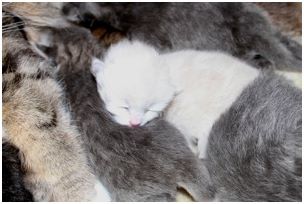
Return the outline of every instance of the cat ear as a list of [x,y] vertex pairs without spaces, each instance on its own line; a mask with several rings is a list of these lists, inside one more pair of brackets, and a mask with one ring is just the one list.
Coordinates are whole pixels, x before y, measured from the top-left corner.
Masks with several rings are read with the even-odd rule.
[[92,59],[91,68],[91,72],[94,76],[96,78],[98,74],[104,67],[104,62],[97,58],[93,57]]

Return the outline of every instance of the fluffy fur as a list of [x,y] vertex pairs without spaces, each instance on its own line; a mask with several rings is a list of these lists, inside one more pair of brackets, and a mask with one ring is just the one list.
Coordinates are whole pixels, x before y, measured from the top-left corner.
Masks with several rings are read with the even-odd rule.
[[97,20],[118,30],[124,32],[127,38],[133,40],[140,40],[148,43],[165,52],[171,50],[193,49],[204,50],[221,50],[243,59],[255,67],[266,68],[270,67],[283,70],[301,71],[302,48],[299,44],[284,36],[273,27],[266,16],[265,13],[253,4],[249,3],[177,3],[173,2],[161,3],[142,3],[65,3],[62,11],[70,21],[77,22],[84,22],[84,19],[92,24]]
[[[26,171],[23,178],[25,187],[32,193],[35,201],[92,201],[101,195],[96,195],[95,186],[100,184],[92,173],[87,163],[87,158],[82,146],[78,131],[71,121],[70,116],[63,101],[64,100],[61,86],[55,79],[54,67],[40,57],[31,50],[22,33],[18,30],[3,34],[3,65],[2,69],[3,73],[2,90],[2,111],[3,127],[5,130],[5,139],[11,144],[18,148],[22,156],[21,161],[22,168]],[[5,16],[5,23],[11,22],[14,18]],[[105,193],[102,201],[109,201],[109,195]],[[14,197],[8,198],[11,202]],[[4,181],[7,175],[3,175]],[[97,189],[102,193],[102,189]]]
[[119,125],[112,120],[97,92],[96,83],[90,72],[91,60],[92,56],[102,54],[103,52],[89,32],[83,29],[75,28],[67,30],[53,31],[53,37],[52,48],[55,49],[55,60],[59,66],[59,76],[65,86],[67,99],[70,104],[73,115],[79,127],[85,145],[89,155],[91,165],[98,176],[110,191],[111,197],[114,201],[174,201],[176,196],[177,187],[183,188],[191,194],[196,201],[200,201],[213,199],[213,189],[209,181],[208,173],[199,160],[192,154],[183,137],[177,130],[163,120],[156,120],[143,128],[138,128],[134,129]]
[[209,141],[207,153],[207,166],[217,190],[217,195],[219,200],[226,201],[302,201],[302,195],[302,94],[300,90],[293,87],[284,79],[273,74],[263,74],[244,90],[240,96],[236,101],[220,118],[213,126],[209,137]]
[[[301,91],[290,85],[287,81],[272,73],[259,73],[257,70],[235,58],[218,52],[181,51],[175,53],[160,55],[151,47],[143,43],[124,41],[112,47],[104,57],[104,62],[99,62],[100,67],[92,67],[98,84],[99,93],[104,100],[107,108],[112,114],[117,122],[122,123],[132,121],[132,117],[138,117],[141,126],[151,119],[150,109],[160,108],[156,112],[162,112],[166,107],[165,116],[166,120],[177,127],[186,137],[189,143],[198,139],[199,157],[206,159],[206,165],[216,185],[217,192],[216,196],[219,201],[301,201],[301,119]],[[176,96],[172,98],[175,91]]]

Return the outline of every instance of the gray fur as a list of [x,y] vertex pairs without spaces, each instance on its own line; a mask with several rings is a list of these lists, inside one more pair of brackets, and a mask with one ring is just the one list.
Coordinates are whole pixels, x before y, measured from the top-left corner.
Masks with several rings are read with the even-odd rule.
[[281,34],[277,29],[272,26],[266,14],[260,9],[253,4],[249,3],[177,3],[171,2],[169,3],[66,3],[62,10],[69,20],[85,23],[89,25],[97,19],[116,28],[117,29],[126,33],[127,38],[139,40],[146,42],[154,46],[163,51],[187,49],[210,50],[221,50],[243,59],[258,68],[275,68],[281,70],[302,71],[302,54],[301,45]]
[[113,201],[175,201],[176,194],[178,186],[186,189],[193,197],[197,201],[209,200],[213,198],[213,190],[209,183],[207,171],[195,157],[187,146],[183,136],[173,127],[161,119],[150,123],[147,127],[139,128],[129,128],[115,123],[111,118],[97,92],[96,82],[90,72],[90,59],[95,52],[102,53],[103,51],[92,37],[86,30],[74,28],[60,31],[53,30],[53,40],[52,45],[57,51],[51,52],[59,66],[59,77],[65,87],[67,100],[69,101],[73,117],[81,132],[82,138],[86,147],[91,165],[102,182],[110,192]]
[[301,201],[302,183],[302,104],[301,100],[302,94],[300,90],[292,86],[284,79],[272,73],[263,74],[244,90],[237,100],[232,106],[214,125],[209,137],[208,156],[206,163],[214,184],[217,190],[217,198],[221,201]]

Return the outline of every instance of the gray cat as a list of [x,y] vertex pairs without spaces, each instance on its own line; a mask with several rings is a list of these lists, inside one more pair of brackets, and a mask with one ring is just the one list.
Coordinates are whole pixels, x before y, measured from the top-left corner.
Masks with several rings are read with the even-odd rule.
[[300,90],[296,89],[292,86],[284,79],[270,73],[262,75],[252,84],[244,90],[237,100],[221,117],[214,125],[209,136],[209,143],[207,149],[207,156],[206,165],[211,175],[214,184],[217,190],[217,196],[219,200],[226,201],[301,201],[302,197],[302,104],[301,100],[302,94]]
[[187,49],[208,50],[221,50],[243,59],[258,68],[275,68],[281,70],[301,71],[302,59],[302,48],[299,44],[278,32],[271,24],[265,12],[264,12],[255,5],[250,3],[177,3],[172,2],[168,3],[65,3],[63,7],[62,11],[70,21],[76,22],[89,27],[107,24],[125,33],[127,38],[133,40],[140,40],[152,45],[163,51]]
[[47,37],[50,41],[50,47],[44,50],[47,55],[55,60],[59,67],[58,74],[60,79],[65,87],[67,101],[69,101],[73,117],[79,128],[90,160],[90,164],[101,181],[110,193],[112,201],[175,201],[177,191],[177,187],[183,188],[191,194],[196,201],[204,201],[213,199],[213,188],[209,181],[209,177],[207,171],[199,159],[198,160],[187,146],[184,138],[176,129],[161,119],[157,120],[142,128],[129,128],[115,123],[111,118],[111,114],[105,110],[104,103],[100,98],[98,94],[95,81],[90,71],[91,61],[92,55],[101,55],[104,51],[98,44],[87,30],[78,28],[73,29],[57,30],[53,30],[46,32],[51,35]]

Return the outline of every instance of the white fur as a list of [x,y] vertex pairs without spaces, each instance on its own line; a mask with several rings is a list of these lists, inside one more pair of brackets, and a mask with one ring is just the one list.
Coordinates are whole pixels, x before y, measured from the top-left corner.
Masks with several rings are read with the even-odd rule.
[[[159,60],[159,55],[154,49],[138,42],[131,43],[127,41],[123,41],[117,46],[113,46],[109,51],[105,57],[106,61],[102,62],[96,59],[93,59],[91,70],[96,79],[98,86],[98,91],[105,102],[107,109],[114,115],[114,119],[119,123],[125,125],[130,125],[130,121],[139,120],[140,125],[144,125],[147,122],[158,116],[161,111],[165,108],[172,99],[174,94],[174,87],[169,84],[169,77],[166,73],[165,69],[155,69],[155,67],[163,67]],[[131,45],[133,51],[129,50]],[[141,55],[137,55],[139,51]]]
[[94,202],[110,202],[111,200],[111,198],[109,192],[107,190],[99,180],[97,180],[95,185],[95,189],[96,193],[94,197],[91,201]]
[[[179,129],[185,136],[192,151],[198,154],[200,158],[204,158],[209,134],[213,124],[232,104],[237,98],[245,87],[253,81],[258,75],[258,71],[254,68],[235,58],[220,52],[211,52],[193,51],[189,50],[160,55],[151,46],[138,42],[131,42],[125,41],[112,47],[105,58],[102,68],[91,67],[95,72],[99,89],[99,93],[105,102],[108,110],[114,114],[114,118],[119,124],[128,125],[131,117],[139,117],[143,121],[140,126],[159,115],[155,114],[150,115],[144,112],[144,107],[148,104],[154,104],[159,112],[166,109],[165,114],[165,119]],[[120,108],[120,106],[128,107],[129,110]],[[198,139],[198,152],[195,144]]]
[[195,147],[192,141],[198,139],[198,153],[200,158],[205,158],[206,149],[209,135],[212,126],[219,117],[223,113],[228,109],[240,94],[244,88],[258,76],[258,71],[237,59],[222,53],[216,52],[182,51],[175,53],[164,55],[165,60],[170,68],[170,75],[172,80],[180,92],[175,98],[165,115],[166,119],[177,127],[186,137],[191,148],[195,152]]

